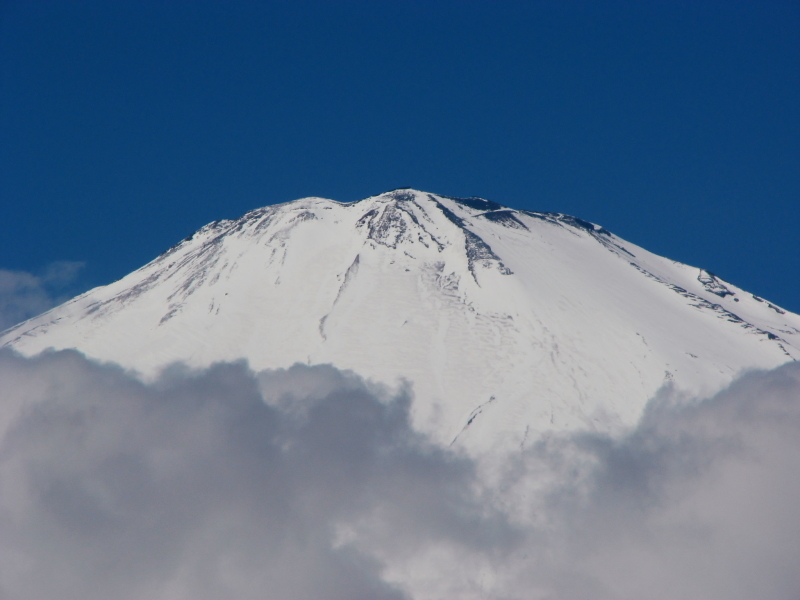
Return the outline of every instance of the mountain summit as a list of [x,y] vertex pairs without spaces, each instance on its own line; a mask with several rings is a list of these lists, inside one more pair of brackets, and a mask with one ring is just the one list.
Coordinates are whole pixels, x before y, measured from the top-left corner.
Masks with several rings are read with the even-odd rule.
[[455,198],[403,188],[349,204],[311,197],[251,211],[241,218],[210,223],[145,266],[110,285],[92,290],[61,306],[2,333],[0,343],[29,356],[49,348],[76,348],[93,358],[117,362],[150,378],[176,360],[198,367],[246,357],[253,369],[290,367],[293,363],[327,363],[391,385],[404,378],[413,384],[415,424],[442,442],[478,451],[499,444],[520,446],[535,432],[585,428],[610,432],[637,422],[647,401],[667,382],[691,394],[713,393],[746,368],[769,368],[800,358],[800,317],[717,278],[712,273],[662,258],[623,240],[603,228],[569,215],[514,210],[481,198]]

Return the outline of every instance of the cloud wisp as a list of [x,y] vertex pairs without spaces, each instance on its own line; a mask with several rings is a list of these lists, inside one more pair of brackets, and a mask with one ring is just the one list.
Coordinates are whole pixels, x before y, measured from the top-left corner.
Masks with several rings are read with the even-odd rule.
[[73,295],[70,288],[86,263],[76,261],[57,261],[50,264],[40,276],[23,271],[0,269],[0,331],[4,330],[50,309],[67,300]]
[[52,352],[30,359],[0,350],[0,599],[57,599],[182,600],[450,598],[579,600],[760,598],[766,600],[800,597],[800,510],[800,364],[790,364],[773,371],[749,373],[712,399],[690,402],[667,390],[652,402],[639,426],[620,439],[582,433],[544,437],[524,452],[498,460],[474,461],[432,444],[409,426],[410,390],[389,391],[328,366],[296,366],[286,370],[252,373],[244,363],[217,365],[203,371],[170,368],[153,384],[145,384],[115,366],[97,364],[72,351]]

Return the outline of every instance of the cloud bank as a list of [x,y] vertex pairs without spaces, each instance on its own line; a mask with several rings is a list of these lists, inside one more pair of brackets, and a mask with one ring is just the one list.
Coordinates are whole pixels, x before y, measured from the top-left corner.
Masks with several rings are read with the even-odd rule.
[[772,371],[748,373],[711,399],[691,403],[669,389],[652,401],[637,428],[619,440],[586,434],[547,439],[518,460],[509,478],[509,495],[515,497],[519,522],[528,522],[535,565],[530,564],[530,585],[544,585],[546,598],[581,599],[776,599],[800,598],[800,509],[800,363],[790,363]]
[[201,372],[174,367],[152,384],[142,383],[116,366],[97,364],[70,350],[26,358],[0,350],[0,597],[4,600],[75,600],[401,599],[467,598],[498,599],[783,599],[800,597],[800,475],[800,364],[746,375],[712,399],[690,403],[668,390],[653,401],[638,427],[620,439],[586,434],[551,436],[500,462],[491,457],[477,462],[433,445],[409,426],[410,390],[389,391],[327,366],[296,366],[287,370],[252,373],[244,363],[217,365]]
[[[408,596],[380,577],[381,563],[350,540],[354,535],[375,548],[388,547],[391,554],[413,553],[416,546],[458,546],[478,553],[505,544],[503,516],[487,514],[470,489],[475,477],[472,465],[429,445],[409,428],[407,392],[392,397],[330,367],[301,367],[256,377],[242,364],[220,365],[199,373],[173,369],[152,386],[142,384],[115,367],[95,364],[68,350],[31,359],[0,353],[4,434],[0,448],[0,590],[6,599],[250,599],[400,599]],[[273,404],[264,402],[260,386]]]

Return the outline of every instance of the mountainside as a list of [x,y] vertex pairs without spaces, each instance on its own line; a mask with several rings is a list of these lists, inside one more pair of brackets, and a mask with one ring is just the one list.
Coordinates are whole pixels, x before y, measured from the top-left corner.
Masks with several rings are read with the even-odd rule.
[[315,197],[254,210],[236,221],[214,221],[140,269],[113,284],[90,291],[57,308],[6,331],[0,343],[29,356],[48,348],[77,348],[89,356],[122,364],[149,378],[174,360],[200,367],[219,361],[246,358],[254,369],[287,367],[295,363],[329,363],[391,385],[401,376],[414,384],[414,422],[442,442],[480,451],[498,443],[520,447],[536,431],[586,428],[613,431],[636,422],[646,401],[667,381],[690,393],[713,393],[745,368],[769,368],[800,358],[800,317],[721,280],[709,272],[661,258],[581,219],[561,214],[518,211],[478,198],[460,199],[404,189],[346,204]]

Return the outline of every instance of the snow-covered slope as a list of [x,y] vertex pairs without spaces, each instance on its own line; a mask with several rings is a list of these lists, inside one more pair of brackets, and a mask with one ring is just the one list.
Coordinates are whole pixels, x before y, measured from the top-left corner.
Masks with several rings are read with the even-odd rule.
[[590,223],[562,214],[516,211],[479,198],[460,199],[403,189],[347,204],[315,197],[251,211],[239,220],[212,222],[149,264],[109,286],[96,289],[3,333],[0,342],[28,355],[49,348],[77,348],[92,357],[118,362],[149,377],[174,360],[197,366],[245,357],[254,369],[287,367],[296,362],[329,363],[393,385],[401,376],[414,383],[416,424],[442,441],[478,451],[500,443],[520,447],[536,431],[585,428],[613,431],[636,421],[645,403],[667,381],[691,393],[711,393],[748,367],[769,368],[800,357],[800,318],[717,278],[713,274],[656,256]]

